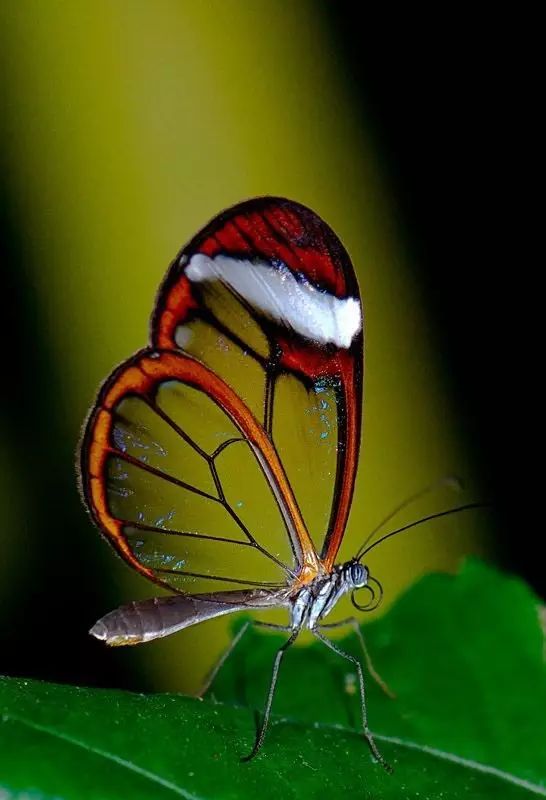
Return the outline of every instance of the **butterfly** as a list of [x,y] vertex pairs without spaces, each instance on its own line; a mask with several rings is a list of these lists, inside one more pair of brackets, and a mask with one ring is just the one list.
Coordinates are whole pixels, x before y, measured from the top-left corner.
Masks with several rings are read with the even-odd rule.
[[[377,526],[351,560],[337,563],[351,505],[360,447],[363,361],[363,315],[358,283],[348,254],[333,230],[306,206],[283,198],[263,197],[241,203],[217,215],[183,248],[171,264],[159,290],[151,320],[150,344],[116,368],[103,384],[85,425],[80,454],[80,483],[83,499],[97,527],[130,567],[173,594],[127,604],[98,620],[89,633],[109,645],[129,645],[153,640],[216,617],[243,610],[287,609],[289,625],[257,624],[286,630],[288,637],[277,653],[263,716],[249,760],[259,752],[267,730],[279,668],[284,654],[304,628],[353,665],[359,678],[363,734],[375,759],[388,770],[367,724],[363,665],[326,635],[327,628],[350,623],[360,639],[370,673],[389,692],[372,667],[356,618],[328,624],[324,621],[341,598],[349,593],[356,609],[369,610],[380,602],[383,590],[361,559],[372,547],[418,522],[389,533],[370,545],[371,538],[404,504]],[[371,594],[367,605],[359,604],[356,593],[364,588]],[[232,641],[230,652],[246,630],[248,622]],[[227,656],[226,652],[209,678],[209,684]]]

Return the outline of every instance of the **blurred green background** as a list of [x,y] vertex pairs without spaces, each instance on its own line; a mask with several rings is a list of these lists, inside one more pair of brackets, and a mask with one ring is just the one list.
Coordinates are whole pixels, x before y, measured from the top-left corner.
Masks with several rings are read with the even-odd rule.
[[[452,269],[456,242],[448,235],[442,240],[442,262],[434,249],[439,198],[429,194],[430,179],[441,168],[456,173],[456,154],[445,153],[439,167],[433,128],[428,142],[414,126],[430,104],[403,77],[416,63],[388,37],[355,20],[347,6],[305,1],[125,2],[102,3],[23,0],[4,4],[1,39],[4,109],[1,122],[4,341],[0,463],[1,545],[0,578],[1,672],[83,683],[149,689],[192,690],[228,637],[224,619],[144,647],[110,652],[86,636],[91,623],[116,605],[155,593],[154,587],[125,567],[95,531],[78,498],[73,461],[80,429],[98,385],[114,365],[145,344],[155,292],[167,266],[182,244],[223,207],[254,195],[279,194],[308,204],[334,228],[351,254],[361,283],[366,319],[364,440],[354,504],[342,556],[350,556],[369,529],[404,497],[447,474],[462,475],[468,490],[460,498],[438,493],[407,512],[400,523],[450,505],[491,495],[491,479],[476,435],[483,410],[468,392],[450,327],[462,289]],[[480,512],[446,520],[375,550],[369,565],[384,584],[387,605],[416,576],[434,569],[453,569],[465,552],[483,551],[491,518]],[[452,305],[435,303],[449,285]],[[414,152],[404,151],[404,141],[418,143]],[[457,259],[463,277],[468,264]],[[489,552],[505,552],[496,542]]]

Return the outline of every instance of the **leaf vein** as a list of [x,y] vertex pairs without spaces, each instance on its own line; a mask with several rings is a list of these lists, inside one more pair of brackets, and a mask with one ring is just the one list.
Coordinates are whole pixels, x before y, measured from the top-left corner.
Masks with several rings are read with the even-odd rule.
[[418,750],[438,758],[449,761],[468,768],[497,777],[527,790],[541,796],[546,796],[546,788],[499,769],[490,765],[485,764],[425,745],[386,735],[374,734],[376,739],[411,749]]
[[74,746],[79,747],[94,754],[111,761],[171,791],[186,800],[202,800],[199,797],[190,793],[168,780],[128,760],[109,752],[88,744],[61,732],[39,724],[33,721],[28,720],[9,713],[2,716],[5,721],[12,720],[40,732],[62,740]]

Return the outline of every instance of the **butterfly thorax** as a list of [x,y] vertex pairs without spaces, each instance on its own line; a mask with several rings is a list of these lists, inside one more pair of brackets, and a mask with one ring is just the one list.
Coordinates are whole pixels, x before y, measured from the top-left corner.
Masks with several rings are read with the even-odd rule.
[[368,569],[354,559],[343,564],[336,565],[327,576],[319,576],[300,590],[291,600],[291,625],[294,630],[304,627],[311,629],[315,628],[330,612],[342,596],[348,592],[366,585],[368,578]]

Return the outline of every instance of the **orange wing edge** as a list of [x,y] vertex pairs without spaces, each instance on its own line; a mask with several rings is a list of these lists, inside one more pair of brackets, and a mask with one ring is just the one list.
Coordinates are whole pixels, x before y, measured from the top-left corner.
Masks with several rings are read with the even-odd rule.
[[81,493],[94,522],[123,559],[138,572],[157,584],[165,587],[165,582],[150,569],[141,564],[134,555],[125,536],[122,523],[111,514],[108,505],[105,478],[105,466],[109,456],[117,451],[112,441],[115,408],[124,397],[130,394],[152,397],[157,387],[166,380],[178,380],[203,392],[222,408],[248,441],[273,492],[286,525],[299,566],[296,583],[303,586],[325,570],[310,537],[281,462],[271,439],[241,398],[217,375],[199,361],[184,353],[146,348],[138,352],[115,369],[99,390],[97,400],[85,424],[81,447],[78,473]]

